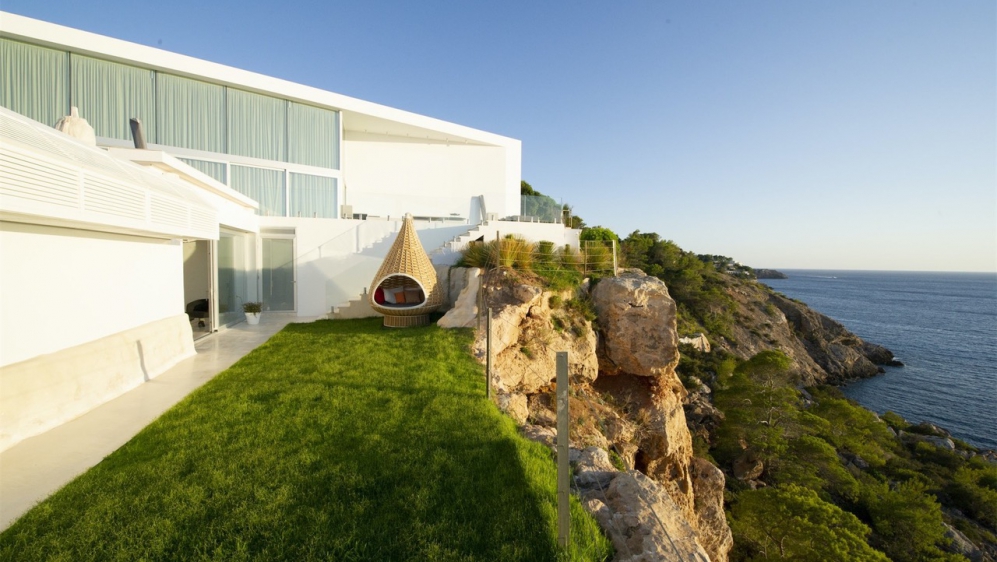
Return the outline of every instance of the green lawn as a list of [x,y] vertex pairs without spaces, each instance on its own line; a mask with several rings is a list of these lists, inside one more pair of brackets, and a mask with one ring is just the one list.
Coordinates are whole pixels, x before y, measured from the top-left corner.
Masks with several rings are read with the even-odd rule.
[[513,423],[485,399],[483,369],[469,357],[470,334],[433,327],[391,331],[380,328],[380,319],[293,324],[181,402],[106,459],[35,508],[0,535],[0,560],[378,560],[604,560],[612,550],[592,519],[573,500],[571,553],[558,553],[555,526],[555,466],[547,449],[519,437]]

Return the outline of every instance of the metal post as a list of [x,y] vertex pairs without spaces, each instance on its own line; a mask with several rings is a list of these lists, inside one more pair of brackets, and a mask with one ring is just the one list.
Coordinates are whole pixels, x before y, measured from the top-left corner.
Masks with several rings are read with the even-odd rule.
[[488,306],[486,317],[486,397],[490,399],[491,395],[492,365],[492,309]]
[[557,500],[558,522],[558,542],[562,549],[567,549],[570,540],[569,451],[569,432],[568,353],[564,351],[556,353],[556,390],[557,412]]

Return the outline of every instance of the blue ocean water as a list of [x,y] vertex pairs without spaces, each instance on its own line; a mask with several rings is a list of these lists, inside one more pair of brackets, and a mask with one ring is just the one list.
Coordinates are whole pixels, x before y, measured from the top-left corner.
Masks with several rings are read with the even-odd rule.
[[879,414],[891,409],[912,422],[928,421],[947,429],[956,437],[983,448],[997,449],[997,274],[979,273],[893,272],[810,270],[782,270],[790,279],[762,281],[777,291],[804,302],[814,309],[838,321],[865,340],[887,347],[904,363],[904,367],[887,367],[884,375],[851,383],[843,388],[844,394]]

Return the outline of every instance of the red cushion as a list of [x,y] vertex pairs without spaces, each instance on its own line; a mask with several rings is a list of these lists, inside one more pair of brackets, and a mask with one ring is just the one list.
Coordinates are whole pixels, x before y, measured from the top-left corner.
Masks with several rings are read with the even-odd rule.
[[374,299],[376,304],[385,304],[384,292],[382,288],[378,287],[375,292]]

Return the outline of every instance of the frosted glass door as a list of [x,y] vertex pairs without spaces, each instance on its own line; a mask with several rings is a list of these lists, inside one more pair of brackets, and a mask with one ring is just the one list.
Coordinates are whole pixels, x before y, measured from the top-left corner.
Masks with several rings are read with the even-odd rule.
[[277,311],[295,311],[294,248],[294,240],[281,238],[264,238],[262,256],[263,260],[262,277],[262,285],[264,310]]

